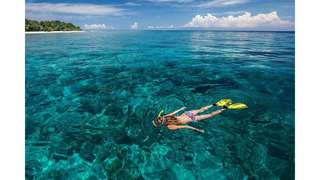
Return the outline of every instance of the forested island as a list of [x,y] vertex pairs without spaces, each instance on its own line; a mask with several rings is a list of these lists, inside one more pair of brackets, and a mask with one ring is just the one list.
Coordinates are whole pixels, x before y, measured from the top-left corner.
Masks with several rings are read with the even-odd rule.
[[79,31],[81,30],[80,27],[75,25],[71,23],[68,23],[56,20],[50,21],[40,21],[25,19],[25,30],[26,32],[35,31],[48,31],[46,32],[55,31]]

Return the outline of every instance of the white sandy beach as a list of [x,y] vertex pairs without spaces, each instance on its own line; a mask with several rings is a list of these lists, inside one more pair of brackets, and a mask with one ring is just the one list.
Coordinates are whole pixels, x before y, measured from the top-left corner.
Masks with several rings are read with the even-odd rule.
[[28,31],[30,32],[25,32],[25,34],[44,34],[49,33],[47,34],[51,33],[49,34],[56,33],[75,33],[86,32],[84,31]]

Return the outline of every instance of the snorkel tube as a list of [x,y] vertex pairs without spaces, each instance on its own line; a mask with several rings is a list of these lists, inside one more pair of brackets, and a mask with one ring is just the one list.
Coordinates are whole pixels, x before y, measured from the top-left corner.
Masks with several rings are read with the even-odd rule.
[[154,127],[158,127],[158,123],[154,122],[160,117],[161,117],[164,112],[164,110],[161,110],[158,114],[156,118],[156,120],[155,118],[152,122]]

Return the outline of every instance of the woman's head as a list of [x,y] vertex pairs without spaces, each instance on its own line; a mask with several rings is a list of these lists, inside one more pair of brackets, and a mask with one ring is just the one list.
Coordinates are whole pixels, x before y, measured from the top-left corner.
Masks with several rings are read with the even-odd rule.
[[153,124],[156,128],[157,127],[162,124],[164,124],[165,120],[166,119],[162,116],[156,118],[153,120]]
[[161,115],[164,113],[164,110],[162,110],[158,113],[157,118],[155,118],[152,122],[155,127],[157,127],[162,124],[163,124],[164,118],[165,117]]
[[174,123],[177,119],[173,116],[161,116],[156,118],[153,120],[153,124],[156,128],[157,127],[160,125],[165,125],[169,123],[169,124]]

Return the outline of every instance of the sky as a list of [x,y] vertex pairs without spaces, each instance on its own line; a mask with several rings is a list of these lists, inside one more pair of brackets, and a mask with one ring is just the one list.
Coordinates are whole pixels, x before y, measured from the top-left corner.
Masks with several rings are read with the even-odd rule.
[[111,0],[26,0],[26,18],[37,20],[60,20],[73,23],[79,26],[83,29],[88,30],[130,29],[134,30],[145,29],[206,29],[229,30],[294,30],[294,21],[295,17],[294,10],[294,0],[121,0],[117,1]]

